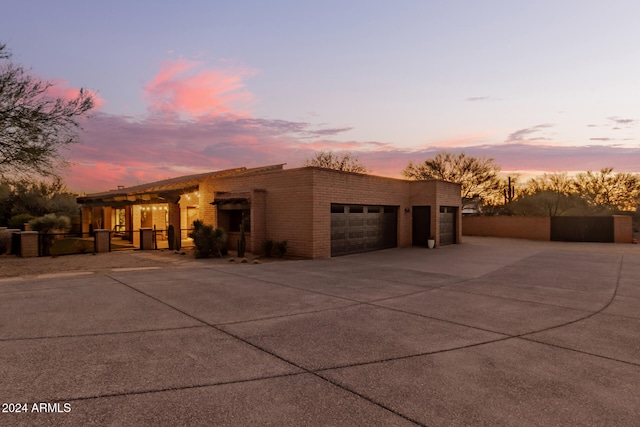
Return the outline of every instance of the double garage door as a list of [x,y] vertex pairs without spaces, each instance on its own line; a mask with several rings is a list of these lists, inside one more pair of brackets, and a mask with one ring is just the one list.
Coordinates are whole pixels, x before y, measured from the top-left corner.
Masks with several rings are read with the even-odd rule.
[[336,256],[396,247],[397,243],[397,207],[391,206],[374,206],[331,204],[331,256]]

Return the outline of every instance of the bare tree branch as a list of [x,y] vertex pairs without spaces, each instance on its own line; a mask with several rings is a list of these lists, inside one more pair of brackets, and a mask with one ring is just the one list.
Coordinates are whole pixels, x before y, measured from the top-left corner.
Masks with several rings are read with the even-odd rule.
[[81,88],[76,98],[70,99],[52,97],[47,93],[53,84],[33,77],[22,67],[9,62],[10,55],[5,44],[0,44],[0,59],[6,60],[0,63],[0,174],[10,173],[20,175],[37,174],[43,176],[55,175],[55,168],[64,163],[58,149],[78,141],[78,131],[80,127],[78,119],[94,107],[94,98],[86,91]]

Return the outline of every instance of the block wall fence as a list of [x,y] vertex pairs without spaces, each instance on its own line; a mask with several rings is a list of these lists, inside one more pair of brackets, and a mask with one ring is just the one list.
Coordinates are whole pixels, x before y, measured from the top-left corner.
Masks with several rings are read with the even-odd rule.
[[[466,216],[462,218],[462,234],[468,236],[502,237],[544,241],[551,241],[551,217],[545,217],[501,216]],[[618,215],[614,215],[614,243],[632,243],[632,219],[630,216]]]

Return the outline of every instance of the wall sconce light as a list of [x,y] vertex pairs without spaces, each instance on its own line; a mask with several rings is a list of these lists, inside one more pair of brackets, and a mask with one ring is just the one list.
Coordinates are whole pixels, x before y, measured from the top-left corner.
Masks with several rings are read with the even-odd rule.
[[406,213],[410,213],[411,212],[410,208],[405,208],[404,211]]

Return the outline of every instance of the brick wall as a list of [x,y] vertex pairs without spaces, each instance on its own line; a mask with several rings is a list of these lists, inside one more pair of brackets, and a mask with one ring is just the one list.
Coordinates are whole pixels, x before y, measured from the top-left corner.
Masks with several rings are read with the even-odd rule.
[[[200,187],[201,195],[208,194],[200,201],[202,207],[212,202],[214,191],[237,192],[252,192],[251,210],[252,232],[251,252],[258,253],[265,238],[277,241],[287,240],[290,255],[314,258],[329,257],[331,252],[330,229],[330,207],[332,203],[343,204],[384,205],[398,207],[398,246],[411,246],[411,206],[416,205],[432,205],[432,220],[436,225],[439,220],[439,205],[460,207],[460,185],[436,181],[417,182],[314,168],[298,168],[227,177],[209,177]],[[215,217],[209,209],[202,220],[215,225]]]
[[[293,169],[285,171],[278,170],[232,177],[210,178],[201,187],[201,194],[205,193],[210,195],[210,199],[201,199],[201,204],[209,204],[213,199],[214,191],[229,192],[251,192],[252,201],[251,212],[251,241],[247,243],[252,253],[260,253],[262,244],[265,239],[270,239],[276,241],[288,240],[288,251],[290,255],[313,257],[312,244],[312,175],[302,169]],[[216,225],[214,215],[209,215],[204,218],[205,222]]]
[[632,220],[631,216],[618,215],[614,215],[614,243],[631,243],[633,238]]
[[462,218],[462,234],[470,236],[481,236],[506,237],[545,241],[550,241],[550,217],[497,216],[493,217],[487,216],[467,216]]
[[110,251],[110,230],[106,229],[95,229],[94,232],[94,246],[95,252],[102,253]]
[[37,257],[39,253],[38,246],[38,241],[39,233],[36,231],[27,231],[23,232],[20,232],[20,257]]

